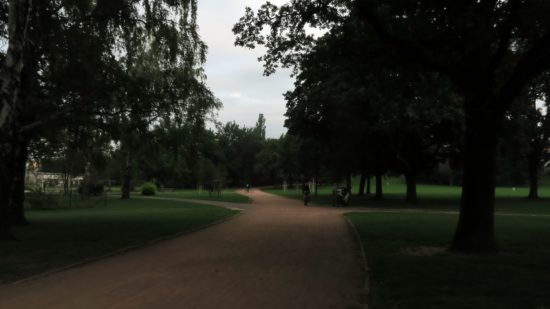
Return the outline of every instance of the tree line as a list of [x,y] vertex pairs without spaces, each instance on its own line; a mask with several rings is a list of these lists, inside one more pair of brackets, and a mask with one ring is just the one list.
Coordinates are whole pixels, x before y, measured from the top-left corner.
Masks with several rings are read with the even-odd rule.
[[550,90],[547,71],[550,66],[550,5],[545,1],[425,1],[331,0],[325,1],[293,0],[279,7],[267,2],[256,12],[248,8],[233,29],[237,45],[251,48],[263,44],[267,49],[261,59],[267,76],[280,67],[292,68],[296,79],[294,89],[286,93],[288,134],[276,139],[265,138],[265,119],[261,114],[255,127],[247,128],[231,122],[207,129],[206,122],[221,105],[208,88],[202,68],[208,47],[201,40],[196,27],[197,0],[84,0],[64,1],[8,0],[0,3],[0,40],[6,48],[0,54],[0,240],[11,240],[10,226],[26,223],[23,206],[25,168],[29,158],[69,175],[84,175],[83,192],[93,180],[120,179],[121,197],[127,199],[136,180],[154,180],[164,187],[192,187],[222,183],[227,186],[300,182],[311,179],[351,184],[351,175],[361,175],[360,195],[373,179],[377,182],[375,197],[382,198],[382,175],[402,174],[407,182],[407,201],[416,202],[416,182],[443,165],[462,185],[460,216],[451,248],[463,252],[489,252],[496,249],[494,226],[494,190],[496,182],[519,182],[528,177],[531,197],[536,199],[541,166],[545,159],[550,129],[547,103]]
[[[280,67],[293,68],[297,78],[296,87],[288,96],[287,124],[291,133],[333,145],[331,151],[346,173],[358,168],[377,176],[390,168],[397,168],[404,174],[408,184],[408,198],[414,199],[414,181],[420,171],[427,169],[442,155],[462,168],[462,194],[459,219],[451,248],[463,252],[490,252],[496,250],[494,223],[495,186],[497,171],[497,154],[510,145],[500,138],[515,126],[521,126],[527,143],[532,187],[536,187],[535,178],[546,146],[547,132],[546,116],[534,107],[537,99],[547,100],[548,91],[544,90],[550,65],[550,4],[545,1],[416,1],[340,0],[318,1],[293,0],[279,7],[268,2],[255,11],[247,7],[244,15],[234,27],[237,45],[250,48],[263,44],[268,49],[261,58],[268,76]],[[320,29],[322,33],[311,31],[312,27]]]
[[[193,128],[201,127],[206,116],[220,105],[206,85],[202,65],[205,60],[207,48],[198,35],[196,24],[197,3],[193,0],[116,0],[39,1],[27,0],[10,0],[0,2],[1,41],[6,48],[0,54],[2,65],[0,75],[0,240],[13,239],[9,227],[26,223],[23,209],[25,169],[29,157],[48,157],[63,153],[76,166],[66,166],[67,170],[76,170],[80,163],[84,175],[90,174],[92,163],[100,161],[102,154],[115,144],[120,153],[120,163],[128,175],[143,133],[147,132],[154,123],[173,122]],[[130,179],[126,177],[122,186],[126,188]]]

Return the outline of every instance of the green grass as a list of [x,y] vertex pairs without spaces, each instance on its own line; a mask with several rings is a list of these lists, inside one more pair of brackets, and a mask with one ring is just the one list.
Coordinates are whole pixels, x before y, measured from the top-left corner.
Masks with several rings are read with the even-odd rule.
[[177,190],[170,192],[157,192],[156,196],[163,197],[181,198],[188,199],[207,200],[227,202],[238,203],[249,203],[250,199],[248,196],[242,195],[232,190],[224,190],[220,196],[215,195],[214,193],[211,197],[208,192],[203,190],[202,192],[192,189],[185,190]]
[[434,255],[419,255],[411,254],[421,247],[445,248],[452,237],[458,216],[449,214],[405,213],[352,213],[347,215],[356,227],[364,244],[370,271],[371,291],[368,308],[544,308],[550,307],[550,233],[550,218],[546,216],[536,217],[496,215],[496,226],[500,249],[499,254],[476,256],[450,254],[446,250]]
[[[361,196],[353,195],[350,199],[350,206],[355,207],[369,207],[391,209],[419,209],[449,211],[458,211],[461,188],[456,187],[418,184],[417,191],[419,202],[413,205],[405,203],[404,199],[405,197],[406,188],[404,184],[398,181],[394,181],[385,183],[383,188],[384,192],[384,200],[373,200],[371,196]],[[521,213],[544,214],[550,214],[550,187],[543,187],[539,188],[540,200],[527,200],[528,188],[523,187],[511,188],[500,187],[496,189],[496,208],[497,212]],[[332,205],[333,200],[332,191],[333,187],[329,186],[319,187],[318,196],[312,195],[312,204],[323,205]],[[285,192],[281,189],[267,189],[264,191],[291,198],[298,199],[302,198],[301,192],[296,190],[290,189]]]
[[[204,190],[201,192],[195,189],[177,189],[173,191],[165,191],[157,192],[155,196],[162,197],[178,198],[187,199],[207,200],[216,201],[238,203],[249,203],[251,199],[247,196],[239,194],[234,190],[230,189],[223,190],[221,196],[214,195],[210,196],[208,192]],[[113,187],[109,195],[112,196],[120,196],[120,187]],[[140,193],[142,192],[136,191],[130,194],[137,196],[142,194]]]
[[38,209],[53,209],[76,208],[88,208],[104,206],[109,203],[105,196],[96,197],[92,196],[86,199],[82,200],[78,194],[74,193],[70,196],[66,196],[61,192],[50,192],[46,194],[38,193],[25,193],[25,204],[27,208]]
[[[400,179],[389,179],[384,182],[384,200],[376,201],[369,196],[362,197],[352,196],[350,211],[359,206],[395,210],[428,210],[428,212],[386,212],[352,213],[347,215],[356,227],[364,244],[370,271],[371,291],[368,308],[550,308],[550,217],[550,188],[542,185],[539,190],[540,200],[527,200],[528,187],[511,188],[501,187],[496,189],[496,232],[501,252],[491,255],[460,255],[448,253],[445,248],[450,244],[458,218],[457,214],[439,213],[435,211],[458,211],[461,187],[429,185],[418,185],[419,204],[412,205],[404,202],[406,187]],[[319,205],[332,205],[332,186],[320,187],[319,196],[313,196],[313,203]],[[291,198],[301,199],[301,192],[293,190],[270,189],[266,191]]]
[[[0,243],[0,283],[5,283],[64,266],[90,258],[101,256],[129,246],[141,244],[155,239],[189,231],[232,215],[237,212],[223,208],[182,202],[138,199],[124,200],[109,197],[106,208],[98,199],[95,208],[60,209],[54,210],[28,211],[27,216],[32,225],[14,228],[14,233],[20,241],[11,243]],[[76,207],[83,206],[76,203]]]

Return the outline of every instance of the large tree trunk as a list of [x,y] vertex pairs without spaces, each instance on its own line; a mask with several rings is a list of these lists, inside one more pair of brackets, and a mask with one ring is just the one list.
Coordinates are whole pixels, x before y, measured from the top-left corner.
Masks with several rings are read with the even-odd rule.
[[11,154],[12,156],[11,144],[6,142],[5,137],[0,130],[0,136],[2,144],[0,148],[0,242],[11,241],[15,239],[10,230],[11,222],[9,206],[11,178],[12,171],[10,164],[12,162]]
[[13,158],[14,162],[13,169],[13,176],[11,188],[10,187],[9,210],[12,224],[17,225],[27,225],[28,223],[25,217],[24,210],[25,183],[26,169],[26,164],[28,157],[28,153],[29,139],[21,138],[16,141],[13,147],[14,154]]
[[528,157],[529,180],[530,188],[528,196],[529,199],[539,199],[538,190],[539,174],[542,151],[538,145],[532,145],[531,152]]
[[382,180],[382,173],[378,172],[375,174],[376,182],[376,189],[374,199],[383,199],[383,195]]
[[23,67],[23,55],[25,51],[29,26],[31,5],[31,0],[10,0],[8,3],[8,33],[9,39],[8,46],[2,67],[0,71],[0,186],[0,241],[12,240],[15,239],[10,231],[11,218],[10,217],[10,208],[11,189],[14,172],[13,168],[14,162],[12,145],[10,141],[16,135],[10,120],[13,116],[16,109],[21,77],[21,71]]
[[[25,48],[22,54],[24,65],[20,72],[20,83],[16,104],[17,108],[10,123],[12,129],[13,141],[12,152],[13,150],[13,170],[10,193],[9,209],[11,216],[12,224],[17,225],[27,225],[28,223],[25,217],[24,207],[25,191],[26,166],[28,158],[28,150],[32,136],[36,133],[35,129],[28,129],[24,130],[24,126],[34,122],[40,115],[36,113],[35,108],[38,102],[35,97],[39,79],[38,75],[39,67],[40,51],[35,48]],[[29,31],[28,38],[31,41],[38,42],[37,31]],[[29,7],[32,12],[37,5],[37,2],[33,2]],[[33,24],[37,24],[36,18],[32,18],[28,21]]]
[[417,177],[416,173],[412,172],[407,172],[406,174],[405,172],[406,188],[406,202],[409,203],[416,204],[417,202]]
[[129,174],[127,173],[126,172],[123,176],[121,190],[121,199],[129,199],[130,197],[130,186],[131,178]]
[[70,177],[68,173],[66,171],[63,176],[63,196],[68,196],[69,194],[69,185]]
[[495,177],[497,134],[497,117],[496,113],[485,100],[471,100],[465,102],[466,132],[464,155],[464,177],[459,219],[451,248],[453,251],[479,253],[496,251],[496,244],[494,228]]
[[366,192],[366,194],[369,195],[372,193],[371,190],[371,177],[369,174],[367,177]]
[[351,195],[352,185],[352,175],[348,173],[346,176],[346,187],[348,190]]
[[8,47],[2,68],[0,71],[0,101],[1,105],[0,112],[0,128],[3,128],[4,125],[15,110],[20,85],[21,71],[23,67],[23,55],[25,51],[29,26],[31,6],[31,0],[10,0],[8,4],[8,34],[9,38]]
[[88,199],[90,195],[90,183],[91,185],[90,178],[90,165],[91,165],[89,161],[88,160],[85,164],[85,168],[83,178],[83,180],[81,184],[81,189],[80,193],[81,197],[81,200]]
[[314,174],[314,196],[318,196],[318,169],[316,166]]
[[361,173],[359,186],[358,193],[359,196],[364,196],[365,194],[365,183],[367,176],[365,172],[364,171]]
[[127,151],[127,155],[124,169],[124,173],[122,181],[121,194],[121,199],[129,199],[130,197],[131,174],[131,172],[130,151]]

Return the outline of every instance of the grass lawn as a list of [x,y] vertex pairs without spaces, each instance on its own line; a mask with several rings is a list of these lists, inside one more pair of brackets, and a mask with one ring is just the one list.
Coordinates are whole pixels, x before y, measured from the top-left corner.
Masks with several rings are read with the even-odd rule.
[[[461,187],[455,187],[435,185],[427,185],[419,184],[417,187],[418,203],[413,205],[404,202],[406,189],[405,185],[399,181],[384,183],[384,200],[373,200],[371,196],[362,196],[352,195],[350,199],[350,207],[359,206],[390,209],[419,209],[449,211],[458,211],[461,191]],[[528,188],[524,187],[510,188],[500,187],[496,189],[496,212],[524,213],[529,214],[550,214],[550,187],[544,187],[540,186],[539,193],[541,199],[537,200],[527,200]],[[319,188],[318,196],[312,195],[312,204],[323,205],[332,205],[333,200],[332,191],[333,187],[329,186],[324,186]],[[302,198],[301,192],[293,189],[289,189],[285,192],[281,189],[266,189],[264,191],[291,198],[298,199]]]
[[356,227],[364,244],[370,271],[371,291],[368,308],[550,308],[550,217],[508,216],[496,215],[496,225],[500,253],[492,255],[474,256],[452,254],[443,250],[451,240],[458,216],[450,214],[406,213],[352,213],[347,215]]
[[163,197],[168,197],[190,199],[207,200],[227,202],[238,203],[249,203],[250,199],[248,196],[242,195],[233,190],[224,190],[219,198],[215,193],[211,198],[206,190],[199,193],[199,190],[189,189],[186,190],[177,190],[170,192],[157,192],[156,196]]
[[0,283],[6,283],[90,258],[100,256],[129,246],[136,245],[162,237],[173,235],[182,232],[189,231],[235,214],[237,212],[218,207],[173,201],[163,201],[139,199],[123,200],[108,197],[106,208],[101,200],[97,200],[94,208],[86,208],[27,211],[27,217],[32,225],[14,228],[14,233],[20,241],[11,243],[0,243]]
[[[433,211],[458,211],[461,187],[429,185],[417,185],[419,204],[412,205],[404,202],[406,187],[402,181],[391,179],[384,182],[384,200],[376,201],[368,197],[351,196],[350,205],[394,210],[401,209],[421,209],[429,212],[387,212],[351,213],[347,214],[359,233],[365,247],[371,285],[369,308],[550,308],[550,186],[544,185],[539,188],[540,200],[527,200],[528,188],[501,187],[496,189],[496,230],[500,253],[491,255],[461,255],[449,253],[446,249],[452,239],[459,215],[438,213]],[[312,196],[313,204],[323,205],[332,204],[332,186],[320,187],[319,196]],[[271,189],[266,191],[291,198],[301,199],[301,193],[294,190]]]
[[[177,189],[173,191],[165,191],[157,192],[156,196],[162,197],[166,197],[188,199],[208,200],[217,201],[237,203],[249,203],[251,199],[247,196],[239,194],[234,190],[230,189],[223,190],[221,196],[214,195],[211,197],[208,192],[204,190],[201,192],[195,189]],[[113,187],[109,195],[112,196],[120,196],[120,187]],[[135,195],[141,195],[141,192],[135,191],[130,194]]]

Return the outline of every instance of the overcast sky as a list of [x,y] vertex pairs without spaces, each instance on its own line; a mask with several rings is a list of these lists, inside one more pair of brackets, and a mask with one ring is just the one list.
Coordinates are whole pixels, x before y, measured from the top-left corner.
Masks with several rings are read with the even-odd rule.
[[[265,2],[264,0],[198,0],[198,19],[200,35],[209,47],[209,51],[205,68],[208,79],[208,84],[214,93],[222,102],[224,106],[219,112],[218,120],[222,122],[235,121],[240,125],[253,126],[256,122],[259,113],[264,113],[266,120],[266,136],[276,138],[287,130],[283,126],[284,120],[285,104],[283,93],[293,88],[293,81],[289,71],[279,71],[275,74],[268,77],[263,76],[263,67],[257,60],[264,50],[259,48],[252,50],[234,46],[234,36],[231,30],[233,26],[244,13],[245,6],[249,6],[255,9]],[[275,4],[281,4],[287,0],[270,0]]]

